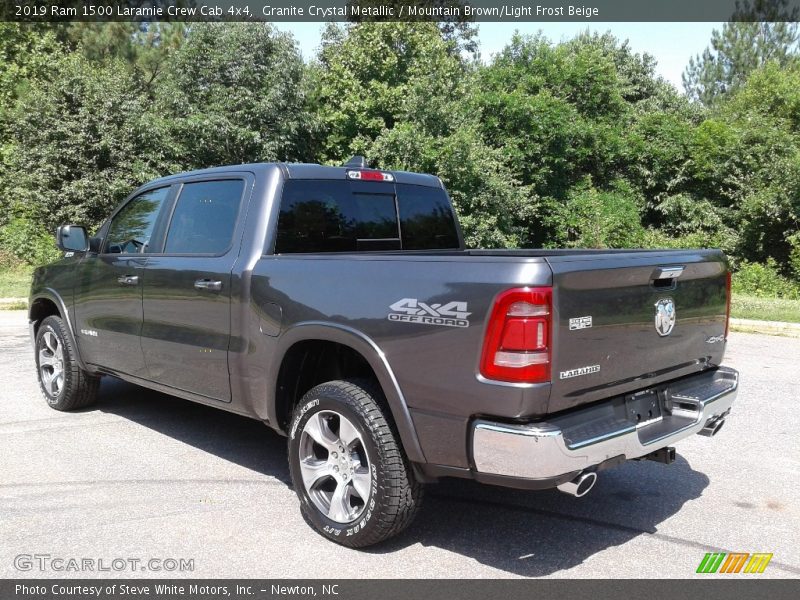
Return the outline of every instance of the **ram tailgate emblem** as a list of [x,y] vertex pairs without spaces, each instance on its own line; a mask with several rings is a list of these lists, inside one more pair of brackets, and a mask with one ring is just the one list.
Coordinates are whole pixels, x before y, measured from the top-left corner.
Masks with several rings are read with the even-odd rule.
[[676,312],[674,302],[672,298],[662,298],[655,303],[655,318],[654,325],[659,336],[664,337],[668,336],[673,330],[676,320]]

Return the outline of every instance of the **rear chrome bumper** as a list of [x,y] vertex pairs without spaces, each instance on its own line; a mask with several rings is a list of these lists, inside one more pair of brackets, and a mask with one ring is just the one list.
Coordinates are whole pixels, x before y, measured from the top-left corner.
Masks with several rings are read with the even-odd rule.
[[532,480],[551,479],[592,468],[611,459],[633,459],[642,457],[693,434],[716,432],[729,412],[738,392],[738,371],[720,366],[716,369],[663,384],[647,392],[658,396],[662,412],[661,418],[637,426],[626,412],[626,398],[622,397],[534,424],[508,424],[479,419],[472,423],[472,458],[475,469],[480,473]]

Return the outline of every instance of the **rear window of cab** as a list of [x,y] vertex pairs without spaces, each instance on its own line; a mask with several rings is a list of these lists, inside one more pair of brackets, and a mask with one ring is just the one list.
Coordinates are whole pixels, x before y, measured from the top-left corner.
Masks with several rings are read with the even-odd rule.
[[328,180],[288,180],[284,186],[278,223],[275,253],[309,253],[399,250],[459,249],[459,241],[454,217],[448,197],[443,189],[419,185]]

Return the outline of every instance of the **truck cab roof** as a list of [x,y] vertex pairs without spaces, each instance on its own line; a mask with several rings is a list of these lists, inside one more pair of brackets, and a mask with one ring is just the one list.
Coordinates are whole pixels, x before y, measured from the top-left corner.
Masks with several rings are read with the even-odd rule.
[[[280,171],[285,179],[317,179],[342,180],[347,178],[348,171],[366,170],[376,171],[368,168],[349,166],[329,166],[312,163],[295,163],[273,162],[271,163],[253,163],[215,167],[174,174],[149,182],[148,187],[160,184],[169,183],[177,179],[189,177],[247,171],[254,172],[265,172],[276,169]],[[378,171],[391,174],[396,183],[416,185],[439,188],[443,188],[443,184],[438,177],[428,174],[379,169]]]

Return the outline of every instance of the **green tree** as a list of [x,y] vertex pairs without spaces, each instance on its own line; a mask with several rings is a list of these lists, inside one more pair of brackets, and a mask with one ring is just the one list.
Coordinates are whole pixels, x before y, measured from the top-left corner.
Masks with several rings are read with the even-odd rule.
[[721,30],[713,30],[710,46],[701,54],[691,59],[682,77],[684,87],[689,97],[711,106],[720,99],[741,87],[752,72],[772,61],[785,65],[797,59],[800,38],[797,7],[789,7],[787,0],[752,0],[739,5],[730,22],[725,23]]
[[123,22],[96,23],[92,22],[75,22],[67,26],[65,37],[68,42],[92,61],[102,61],[112,59],[121,59],[141,72],[143,85],[150,87],[162,73],[171,53],[180,48],[188,33],[188,27],[183,23]]
[[694,193],[707,197],[724,210],[722,214],[726,224],[738,233],[735,256],[752,261],[763,261],[771,257],[787,275],[790,271],[789,259],[794,247],[792,241],[800,229],[800,125],[797,114],[800,103],[800,64],[781,67],[776,63],[770,63],[753,73],[738,91],[717,106],[713,115],[698,127],[690,144],[690,174]]
[[[463,16],[463,10],[466,0],[416,0],[412,3],[405,1],[388,2],[384,0],[350,0],[348,4],[361,8],[392,9],[398,17],[405,8],[404,20],[410,22],[428,22],[430,18],[424,15],[411,16],[408,11],[410,3],[417,9],[434,8],[442,11],[460,9],[458,16],[444,16],[437,23],[442,39],[446,41],[452,53],[457,55],[463,51],[474,55],[478,49],[477,38],[478,28],[470,18]],[[353,22],[370,21],[383,21],[381,17],[370,19],[352,19]]]
[[411,122],[404,122],[380,135],[370,147],[370,154],[381,167],[439,174],[448,190],[459,217],[466,242],[469,247],[516,247],[529,245],[527,223],[536,215],[537,201],[530,189],[515,179],[504,164],[502,152],[487,146],[481,138],[478,128],[473,124],[464,123],[446,135],[434,136],[428,134]]
[[[658,148],[657,123],[637,125],[646,115],[666,115],[681,125],[687,117],[679,115],[676,108],[682,106],[664,82],[655,77],[653,60],[646,55],[637,55],[613,36],[584,33],[567,42],[554,44],[542,36],[515,36],[489,66],[481,70],[473,98],[481,114],[481,128],[488,143],[505,154],[513,174],[539,198],[539,218],[526,220],[525,244],[546,245],[558,240],[569,242],[587,238],[553,216],[583,218],[592,207],[601,210],[615,196],[612,192],[623,178],[633,195],[621,194],[620,198],[635,198],[636,210],[622,212],[634,220],[630,227],[639,227],[639,214],[644,203],[641,190],[660,192],[681,164],[683,151],[680,147]],[[604,234],[592,237],[591,244],[613,244],[612,236]],[[668,163],[674,172],[663,175],[658,169]],[[648,153],[652,157],[647,164],[640,164],[639,158]]]
[[77,52],[57,60],[50,78],[36,81],[15,108],[10,128],[17,142],[8,160],[6,188],[12,212],[18,217],[29,219],[50,231],[61,222],[74,222],[91,226],[102,220],[115,205],[137,185],[179,167],[164,156],[167,146],[163,134],[154,124],[152,104],[143,92],[140,79],[123,65],[112,61],[106,64],[91,62]]
[[551,202],[544,214],[544,219],[554,233],[547,245],[551,247],[622,248],[640,247],[644,239],[644,232],[640,220],[640,201],[634,189],[624,180],[615,181],[608,189],[598,189],[594,186],[590,177],[587,177],[570,190],[564,202]]
[[40,27],[28,24],[0,22],[0,122],[3,118],[3,114],[11,108],[16,100],[30,84],[49,72],[51,58],[61,50],[55,36]]
[[186,42],[170,56],[162,83],[157,90],[157,109],[165,128],[170,128],[176,152],[175,158],[191,169],[223,164],[278,160],[308,160],[311,156],[311,137],[316,124],[306,107],[306,88],[303,63],[293,39],[267,24],[221,23],[199,23],[194,25]]
[[[392,129],[396,123],[411,116],[422,118],[431,124],[441,112],[441,104],[463,96],[466,68],[461,59],[449,52],[449,46],[434,23],[367,23],[345,26],[330,25],[325,31],[318,64],[315,68],[316,91],[314,101],[323,123],[325,137],[322,149],[325,160],[341,160],[355,153],[364,153],[367,144],[386,129]],[[412,103],[425,97],[437,106],[428,105],[420,112],[416,106],[412,112]],[[420,87],[425,87],[425,94],[416,93]]]
[[528,187],[520,184],[509,171],[502,152],[486,145],[479,126],[480,114],[469,102],[470,91],[478,85],[473,68],[455,53],[440,29],[434,23],[364,23],[345,27],[328,27],[315,73],[316,89],[315,106],[324,124],[323,155],[326,160],[339,164],[354,154],[364,154],[380,167],[439,173],[447,186],[460,217],[467,242],[472,246],[515,246],[526,243],[523,224],[535,209],[535,200]]
[[[40,26],[6,22],[0,22],[0,227],[7,231],[0,238],[0,246],[7,248],[13,247],[30,249],[29,245],[14,242],[37,238],[41,241],[42,235],[30,235],[30,223],[19,221],[14,223],[17,227],[10,227],[13,217],[11,195],[8,188],[9,178],[12,174],[9,163],[15,153],[16,145],[12,129],[14,107],[19,99],[39,80],[48,78],[53,69],[53,58],[59,56],[62,48],[53,34]],[[42,253],[37,253],[40,259]]]
[[622,147],[620,135],[626,108],[613,59],[590,37],[568,44],[553,45],[545,37],[516,35],[487,68],[481,70],[474,101],[482,115],[482,127],[488,143],[507,151],[514,174],[525,184],[533,185],[538,195],[564,198],[567,191],[587,174],[600,183],[615,178],[614,167]]
[[[679,113],[665,111],[650,110],[636,115],[625,134],[626,144],[625,174],[632,183],[642,191],[648,202],[648,211],[652,211],[662,197],[693,187],[688,173],[689,161],[689,141],[693,136],[694,125]],[[649,225],[660,223],[663,215],[647,212],[644,216]]]

